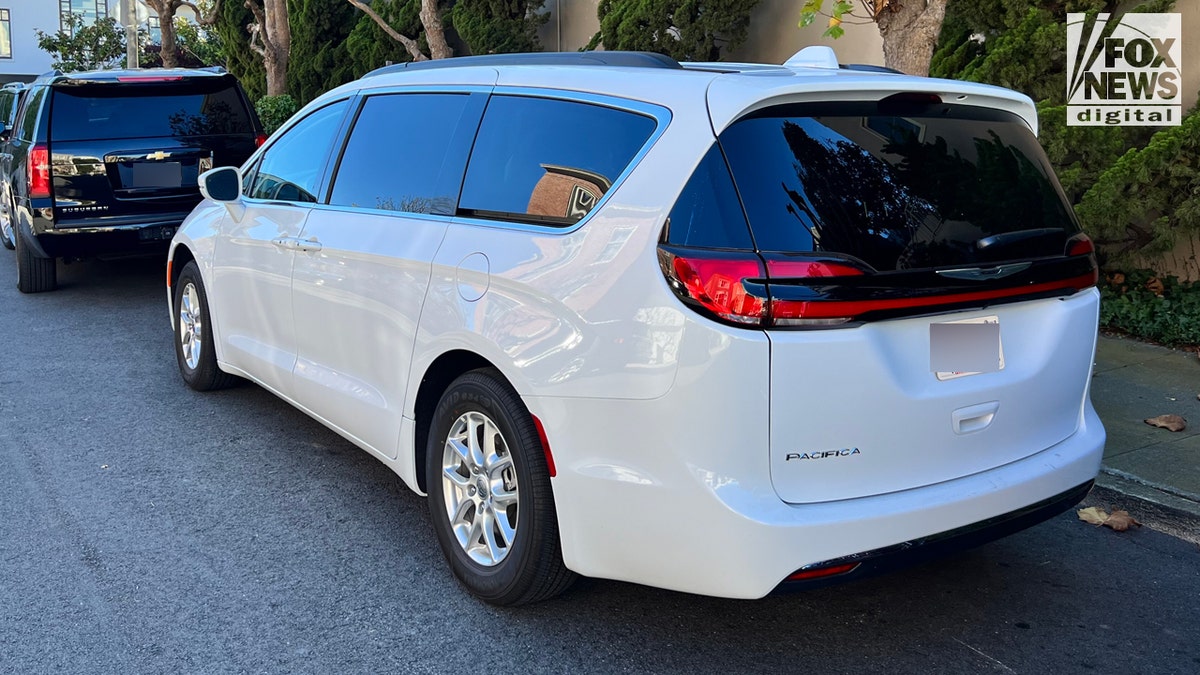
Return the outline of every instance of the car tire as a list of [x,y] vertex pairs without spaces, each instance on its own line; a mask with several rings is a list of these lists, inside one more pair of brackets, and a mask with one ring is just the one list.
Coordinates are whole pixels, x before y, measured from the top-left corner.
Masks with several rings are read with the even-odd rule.
[[176,312],[175,349],[178,365],[182,378],[189,387],[197,391],[210,391],[229,387],[236,383],[239,378],[220,370],[215,357],[213,332],[211,328],[210,311],[206,293],[198,267],[195,262],[187,262],[176,281],[173,307]]
[[7,198],[0,198],[0,244],[6,249],[11,250],[15,250],[15,232],[13,220],[13,211],[11,204]]
[[55,290],[57,286],[56,266],[58,261],[54,258],[46,258],[38,256],[25,245],[19,232],[14,233],[18,275],[17,286],[19,291],[23,293],[37,293]]
[[545,600],[564,592],[576,578],[563,562],[549,472],[537,427],[519,396],[494,368],[467,372],[452,383],[441,398],[433,416],[428,436],[426,472],[430,517],[442,550],[456,578],[474,595],[493,605],[512,606]]

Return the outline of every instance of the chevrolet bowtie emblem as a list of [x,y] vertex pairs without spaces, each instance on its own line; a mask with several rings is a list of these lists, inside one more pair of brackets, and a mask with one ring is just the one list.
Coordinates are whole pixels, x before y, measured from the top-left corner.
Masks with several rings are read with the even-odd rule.
[[171,153],[161,151],[157,151],[147,155],[145,159],[158,160],[160,161],[166,158],[171,156]]

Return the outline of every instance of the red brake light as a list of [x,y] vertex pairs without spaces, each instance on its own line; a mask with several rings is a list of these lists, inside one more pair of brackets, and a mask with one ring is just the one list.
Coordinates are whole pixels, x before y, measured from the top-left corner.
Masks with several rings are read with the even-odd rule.
[[762,278],[766,275],[760,259],[753,253],[698,255],[680,256],[660,248],[660,263],[666,276],[678,293],[723,319],[737,323],[759,325],[764,317],[764,298],[749,294],[744,284],[747,279]]
[[120,82],[136,83],[177,81],[182,80],[183,76],[118,76],[117,79]]
[[1070,238],[1067,242],[1066,255],[1070,257],[1091,254],[1095,252],[1094,244],[1088,235],[1081,233]]
[[265,143],[267,139],[267,135],[261,133],[256,135],[255,140],[255,147],[261,147]]
[[28,197],[33,198],[44,198],[51,196],[50,185],[50,161],[48,149],[45,145],[37,145],[30,149],[27,177]]

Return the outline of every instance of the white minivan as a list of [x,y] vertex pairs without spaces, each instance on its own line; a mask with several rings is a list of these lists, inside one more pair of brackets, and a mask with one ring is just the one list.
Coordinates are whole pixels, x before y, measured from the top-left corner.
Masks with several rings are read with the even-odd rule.
[[276,394],[378,458],[428,499],[433,527],[450,566],[465,588],[492,604],[520,604],[552,597],[580,574],[730,598],[757,598],[777,590],[851,580],[1002,536],[1061,513],[1084,497],[1099,469],[1105,435],[1088,397],[1099,307],[1096,258],[1037,142],[1035,107],[1027,97],[1001,88],[838,65],[830,49],[806,48],[783,65],[676,62],[654,54],[615,52],[483,56],[386,67],[313,100],[241,167],[213,169],[201,178],[203,200],[173,239],[167,278],[179,369],[191,388],[212,390],[246,378]]

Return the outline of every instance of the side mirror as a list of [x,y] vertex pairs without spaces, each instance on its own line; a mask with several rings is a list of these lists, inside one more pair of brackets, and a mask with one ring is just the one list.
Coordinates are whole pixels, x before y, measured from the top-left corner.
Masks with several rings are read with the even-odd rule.
[[0,142],[7,142],[11,136],[12,128],[8,125],[0,125]]
[[201,193],[205,198],[218,202],[229,203],[238,201],[241,196],[241,178],[240,171],[235,167],[219,167],[205,172],[199,176],[198,182]]

